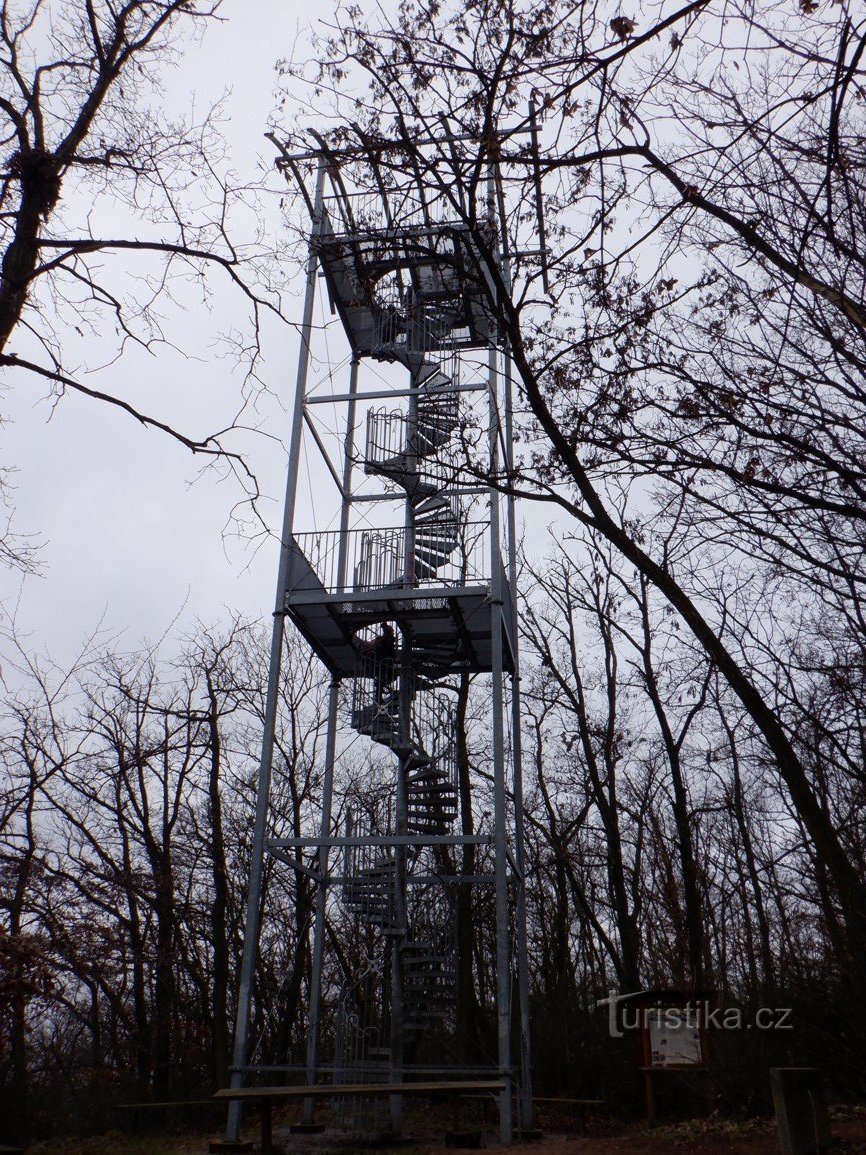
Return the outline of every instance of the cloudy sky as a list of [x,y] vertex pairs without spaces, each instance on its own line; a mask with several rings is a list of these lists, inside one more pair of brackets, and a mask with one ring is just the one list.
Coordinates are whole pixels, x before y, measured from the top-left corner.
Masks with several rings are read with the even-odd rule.
[[[179,629],[199,618],[213,623],[230,611],[252,616],[271,613],[276,559],[273,541],[225,535],[226,526],[240,493],[236,485],[199,472],[199,462],[160,433],[142,428],[126,415],[79,396],[66,397],[52,410],[36,384],[18,375],[4,382],[0,439],[3,463],[13,469],[15,528],[40,542],[41,576],[22,579],[9,571],[0,574],[5,622],[13,616],[32,647],[66,661],[98,625],[130,647],[159,638],[180,614]],[[228,90],[223,130],[230,146],[232,167],[240,174],[252,174],[273,159],[273,146],[262,137],[274,105],[275,59],[300,51],[313,10],[297,0],[225,0],[225,23],[213,26],[200,45],[191,45],[166,75],[166,99],[202,107]],[[87,381],[135,398],[147,411],[170,415],[183,430],[196,436],[221,426],[236,408],[243,375],[216,343],[220,334],[231,327],[238,300],[228,292],[217,297],[213,315],[193,308],[183,322],[195,335],[183,343],[194,359],[163,350],[155,356],[134,354]],[[246,451],[266,497],[260,507],[272,525],[278,524],[285,460],[276,439],[285,435],[295,370],[296,334],[290,327],[267,326],[262,375],[283,404],[271,398],[257,414],[266,434],[235,442]],[[300,314],[300,294],[294,293],[287,312]],[[273,195],[273,228],[279,219]]]

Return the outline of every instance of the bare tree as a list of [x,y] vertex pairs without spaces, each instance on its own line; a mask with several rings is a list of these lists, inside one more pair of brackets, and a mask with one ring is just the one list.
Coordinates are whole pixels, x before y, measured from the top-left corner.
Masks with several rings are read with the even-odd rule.
[[73,671],[60,671],[28,654],[19,637],[10,637],[4,678],[26,678],[26,691],[5,683],[6,701],[3,734],[0,744],[0,772],[3,784],[0,814],[0,873],[3,883],[0,965],[3,1013],[2,1051],[4,1055],[4,1082],[8,1090],[8,1117],[12,1135],[25,1142],[30,1133],[31,1058],[28,1045],[29,1025],[35,1006],[42,1004],[51,987],[57,957],[36,913],[46,885],[45,843],[50,839],[47,796],[53,781],[75,762],[80,747],[64,725],[63,708]]
[[[852,465],[863,453],[844,407],[861,406],[857,374],[839,368],[842,347],[861,363],[862,313],[844,278],[858,260],[849,239],[858,219],[849,160],[858,148],[862,32],[843,4],[829,21],[804,9],[794,44],[783,28],[783,6],[690,4],[670,9],[649,29],[566,3],[405,5],[398,25],[383,16],[365,23],[354,9],[342,14],[331,40],[319,46],[318,90],[334,96],[333,146],[359,187],[376,192],[375,172],[398,202],[420,180],[471,239],[463,257],[496,317],[515,366],[525,411],[524,454],[502,487],[552,504],[607,541],[666,599],[753,720],[824,866],[839,909],[852,967],[859,965],[866,939],[866,888],[852,846],[836,826],[757,660],[743,648],[720,599],[706,598],[705,583],[664,549],[665,534],[648,535],[643,521],[620,514],[615,484],[650,477],[662,512],[685,499],[694,521],[691,543],[735,544],[747,559],[782,555],[815,590],[832,570],[840,586],[859,583],[862,561]],[[678,135],[668,131],[671,94],[697,69],[691,117]],[[810,121],[808,149],[790,127],[816,115],[825,109],[832,148],[820,155],[816,125]],[[744,37],[754,48],[762,81],[735,80]],[[783,332],[785,357],[799,369],[770,385],[766,376]],[[822,359],[833,366],[827,390],[814,390],[808,366]],[[534,122],[527,101],[547,117],[538,157],[528,145]],[[748,456],[756,442],[773,445],[768,473]],[[826,437],[837,442],[844,432],[844,469],[827,460]],[[547,218],[548,252],[539,254],[538,204]],[[695,256],[697,275],[677,264],[679,247]],[[727,116],[710,122],[711,86]],[[506,230],[497,237],[489,226],[498,203]],[[731,483],[731,499],[713,494],[711,482]],[[823,574],[810,579],[811,558],[820,552]],[[777,528],[798,507],[787,539]],[[722,273],[712,265],[721,253],[731,253]],[[705,394],[711,395],[712,422],[704,422]],[[833,223],[812,221],[819,208]],[[834,389],[833,416],[823,410]]]
[[[49,1103],[59,1123],[76,1101],[95,1127],[106,1121],[109,1094],[141,1098],[199,1094],[227,1080],[230,1004],[240,955],[258,736],[263,706],[261,634],[238,620],[220,631],[202,629],[171,661],[148,649],[128,655],[95,644],[70,672],[41,666],[19,648],[16,669],[18,687],[5,704],[0,727],[4,806],[0,814],[0,870],[5,884],[0,909],[0,1090],[4,1116],[45,1131]],[[303,994],[309,971],[310,893],[304,874],[280,867],[269,871],[264,895],[275,929],[257,973],[255,1030],[265,1057],[297,1052],[306,1031]],[[278,738],[282,755],[274,786],[274,834],[298,833],[320,789],[319,714],[308,705],[324,689],[323,680],[295,648],[286,672]],[[277,992],[281,1014],[269,1017]]]
[[[37,0],[21,4],[5,0],[0,6],[0,128],[4,153],[0,170],[0,365],[11,383],[57,400],[68,392],[112,405],[144,425],[161,431],[194,453],[221,460],[254,495],[256,483],[226,438],[229,429],[187,433],[167,417],[138,408],[125,390],[120,359],[137,349],[154,354],[179,340],[171,311],[198,304],[205,310],[225,287],[234,292],[233,352],[245,367],[247,386],[254,386],[262,311],[280,316],[279,297],[269,284],[269,245],[254,225],[256,184],[232,176],[218,124],[219,108],[198,113],[168,107],[160,86],[167,65],[194,46],[220,8],[220,0],[127,0],[118,4],[102,0]],[[7,552],[26,562],[25,544],[7,536]],[[239,390],[238,415],[246,405]]]
[[[635,854],[626,828],[629,819],[622,801],[620,774],[629,739],[621,717],[620,655],[611,621],[610,585],[602,580],[583,584],[565,556],[541,574],[532,575],[545,589],[546,605],[525,605],[525,638],[539,658],[543,670],[533,697],[556,702],[558,719],[565,729],[563,738],[576,766],[585,774],[585,784],[566,777],[567,794],[584,791],[599,819],[603,833],[603,856],[607,864],[607,900],[616,929],[617,945],[612,960],[624,989],[638,989],[641,983],[640,948],[635,878]],[[582,616],[587,612],[592,615],[602,650],[596,669],[587,670],[587,652],[577,639]],[[549,814],[552,806],[542,767],[539,785]]]

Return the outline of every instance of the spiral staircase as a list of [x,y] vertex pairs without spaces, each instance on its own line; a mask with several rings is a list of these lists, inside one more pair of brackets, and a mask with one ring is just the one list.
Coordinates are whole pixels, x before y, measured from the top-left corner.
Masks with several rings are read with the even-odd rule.
[[[368,476],[380,478],[391,493],[405,500],[406,517],[402,526],[357,529],[346,551],[349,560],[347,581],[338,583],[329,569],[315,560],[323,545],[315,534],[298,535],[292,547],[291,594],[286,607],[298,627],[336,676],[354,678],[357,660],[356,635],[369,624],[390,620],[411,636],[413,669],[435,681],[452,673],[489,671],[492,656],[492,637],[487,623],[493,570],[498,568],[502,585],[506,580],[500,555],[488,551],[489,519],[470,520],[460,498],[467,478],[459,484],[459,460],[465,456],[460,440],[464,419],[460,396],[483,386],[463,379],[460,348],[446,344],[406,306],[379,313],[368,342],[371,356],[406,367],[409,403],[402,409],[383,407],[368,410],[360,463]],[[506,671],[514,668],[509,600],[504,598],[503,661]],[[331,559],[340,555],[333,542],[325,547]],[[339,592],[347,596],[328,601]]]
[[449,480],[449,445],[459,426],[458,359],[455,353],[435,361],[430,354],[414,353],[397,346],[393,355],[409,369],[411,388],[417,391],[414,412],[377,410],[368,414],[364,470],[369,474],[378,475],[404,491],[412,512],[412,557],[404,560],[404,578],[409,584],[435,578],[460,545],[461,513],[458,500],[446,493]]
[[[389,682],[400,678],[400,669],[382,670],[376,659],[363,659],[353,683],[351,718],[353,729],[394,752],[405,791],[406,809],[405,833],[418,836],[448,834],[458,814],[455,710],[444,696],[423,680],[409,677],[410,715],[408,727],[401,726],[399,693]],[[452,1014],[456,999],[456,957],[453,940],[453,917],[446,891],[434,884],[428,897],[411,905],[405,925],[400,926],[395,914],[396,861],[393,850],[361,845],[350,853],[342,893],[343,907],[366,925],[378,928],[384,936],[391,936],[400,955],[404,987],[404,1026],[407,1031],[419,1031]],[[414,850],[408,865],[409,881],[416,861],[424,854],[420,847]]]
[[[231,1079],[233,1091],[258,1083],[264,1071],[302,1073],[317,1093],[304,1097],[304,1122],[312,1125],[323,1083],[331,1083],[348,1121],[366,1135],[402,1133],[404,1100],[421,1093],[426,1080],[497,1091],[500,1142],[511,1142],[513,1091],[519,1088],[522,1124],[531,1119],[526,942],[523,920],[522,809],[504,785],[519,778],[519,742],[505,740],[509,714],[519,716],[518,625],[514,594],[515,522],[495,484],[513,458],[510,423],[499,418],[514,403],[509,347],[499,302],[509,283],[502,239],[508,221],[492,194],[467,215],[476,193],[474,146],[443,123],[456,174],[449,188],[426,166],[401,175],[392,140],[327,140],[313,131],[311,147],[281,146],[285,167],[311,212],[311,227],[280,555]],[[280,1031],[276,1055],[268,1032],[254,1039],[252,995],[267,906],[262,900],[266,853],[312,896],[311,940],[307,1011],[288,1052]],[[323,752],[317,785],[290,834],[272,815],[288,621],[332,677],[322,705]],[[488,677],[493,810],[472,829],[469,789],[458,758],[455,692],[460,678]],[[495,984],[477,984],[497,1022],[496,1045],[478,1053],[465,1043],[477,1026],[463,1010],[474,976],[457,968],[457,911],[461,935],[480,892],[495,923]],[[310,374],[319,357],[319,291],[347,346],[346,383],[323,334],[326,374]],[[521,1011],[520,1072],[516,1069],[511,1025],[513,959]],[[232,1098],[225,1138],[232,1145],[240,1138],[242,1099]],[[311,501],[300,501],[301,470],[310,463]],[[467,469],[464,425],[480,441]],[[366,444],[356,442],[357,415],[366,414]],[[358,782],[359,748],[369,764]],[[356,804],[366,819],[356,828],[352,812]],[[384,784],[377,770],[390,763]]]
[[[382,963],[379,979],[386,1015],[375,1023],[365,1022],[350,993],[341,999],[336,1067],[374,1080],[404,1068],[416,1038],[456,1025],[457,987],[454,886],[441,878],[435,843],[487,840],[453,828],[460,809],[455,709],[444,681],[458,672],[492,669],[491,574],[495,564],[506,581],[498,553],[486,559],[476,544],[490,534],[489,520],[471,525],[462,505],[457,466],[461,456],[462,394],[487,386],[461,380],[461,351],[484,344],[491,334],[486,317],[461,306],[449,277],[435,284],[423,263],[410,271],[414,284],[382,287],[406,255],[381,256],[392,241],[362,237],[351,255],[349,242],[326,232],[319,249],[332,300],[357,353],[405,368],[408,379],[400,407],[369,407],[361,463],[367,477],[380,479],[388,493],[403,505],[403,525],[388,528],[358,527],[356,546],[343,547],[346,577],[334,584],[323,565],[306,560],[320,549],[318,541],[296,540],[289,612],[336,676],[350,680],[350,725],[358,734],[391,752],[395,761],[394,798],[403,800],[360,837],[346,855],[340,902],[360,933],[372,931]],[[503,620],[503,668],[512,668],[507,621]],[[393,638],[387,658],[382,654],[385,625]]]

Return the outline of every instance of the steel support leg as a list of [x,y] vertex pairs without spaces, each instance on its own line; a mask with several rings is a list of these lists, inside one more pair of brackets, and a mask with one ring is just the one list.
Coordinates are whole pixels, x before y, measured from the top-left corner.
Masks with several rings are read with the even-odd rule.
[[[311,243],[307,266],[306,285],[289,460],[281,537],[280,554],[259,770],[250,872],[233,1053],[231,1087],[236,1090],[242,1086],[248,1050],[253,978],[259,941],[262,895],[264,850],[270,794],[272,761],[279,704],[280,676],[284,635],[284,602],[290,576],[291,546],[302,430],[304,395],[309,364],[317,264],[314,248]],[[236,1142],[239,1136],[242,1106],[240,1101],[232,1100],[229,1106],[226,1133],[226,1140]],[[314,233],[321,218],[324,184],[324,167],[320,162],[316,187]]]
[[[323,785],[320,834],[323,841],[319,848],[317,868],[321,881],[317,884],[312,959],[310,1001],[307,1044],[307,1084],[314,1084],[317,1069],[323,959],[329,870],[329,847],[326,841],[331,833],[334,767],[336,752],[336,742],[339,682],[335,680],[331,684],[329,695],[324,778]],[[304,1100],[303,1118],[305,1123],[313,1123],[314,1099],[310,1097]]]
[[[507,1145],[512,1141],[512,1081],[510,1004],[511,1000],[509,934],[507,829],[507,798],[505,768],[502,621],[503,592],[500,547],[501,528],[498,492],[491,490],[490,499],[491,579],[491,693],[494,799],[495,904],[496,930],[496,973],[498,1062],[500,1074],[506,1084],[500,1095],[500,1141]],[[488,358],[489,380],[489,455],[491,474],[497,473],[498,459],[497,350],[491,346]]]

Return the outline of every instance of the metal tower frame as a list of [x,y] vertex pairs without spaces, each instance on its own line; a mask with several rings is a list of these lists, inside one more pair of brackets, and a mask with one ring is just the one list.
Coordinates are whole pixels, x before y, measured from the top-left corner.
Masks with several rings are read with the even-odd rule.
[[[395,1083],[469,1068],[412,1063],[413,1039],[453,1018],[457,972],[451,934],[454,896],[460,886],[493,886],[496,930],[496,1054],[485,1074],[497,1073],[505,1082],[499,1097],[499,1139],[512,1141],[514,1100],[521,1129],[532,1123],[524,870],[515,501],[494,486],[513,465],[512,380],[508,346],[497,318],[495,283],[510,284],[502,190],[493,161],[484,186],[484,225],[469,229],[460,179],[446,187],[405,157],[402,183],[384,160],[394,143],[372,142],[358,129],[358,145],[336,149],[315,133],[312,149],[292,155],[278,142],[286,175],[295,181],[311,216],[304,298],[240,980],[231,1085],[239,1089],[256,1070],[248,1059],[252,987],[259,944],[263,872],[268,854],[313,879],[316,888],[306,1069],[307,1086],[331,1073],[335,1088],[353,1072]],[[319,826],[308,837],[269,838],[271,780],[286,616],[291,620],[331,673]],[[453,709],[443,689],[465,672],[489,675],[493,779],[493,823],[484,834],[451,830],[458,811]],[[339,719],[346,714],[345,689],[351,690],[350,727],[396,757],[387,810],[365,818],[348,811],[342,833],[334,829],[335,769],[340,757]],[[321,1063],[322,979],[329,903],[336,903],[374,943],[382,962],[375,975],[347,981],[338,1010],[333,1064]],[[321,279],[352,349],[345,393],[308,391],[315,297]],[[305,441],[320,451],[339,497],[339,530],[321,534],[295,532],[299,467]],[[468,877],[443,873],[443,847],[488,845],[493,871]],[[462,407],[473,404],[486,441],[486,464],[467,474],[464,459]],[[342,407],[342,465],[333,464],[315,424],[315,405]],[[395,388],[365,388],[361,379],[368,362],[390,365],[404,380]],[[399,525],[370,526],[368,514],[396,504],[403,509]],[[376,1022],[359,1034],[357,1005],[376,1002]],[[392,1133],[402,1128],[401,1095],[388,1097]],[[227,1139],[239,1137],[240,1102],[231,1102]],[[378,488],[373,494],[353,484],[359,464]],[[366,442],[355,444],[360,407],[366,411]],[[306,847],[317,851],[315,871],[296,857]],[[465,501],[486,506],[486,516],[471,521]],[[453,148],[456,138],[448,136],[425,144]],[[305,1115],[312,1120],[313,1097],[305,1101]],[[465,371],[473,355],[482,371]]]

